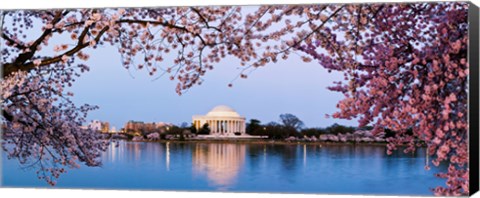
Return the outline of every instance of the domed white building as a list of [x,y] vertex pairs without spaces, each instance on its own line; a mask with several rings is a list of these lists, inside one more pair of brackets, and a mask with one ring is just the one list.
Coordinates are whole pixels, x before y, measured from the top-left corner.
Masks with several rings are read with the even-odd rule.
[[210,135],[221,136],[235,136],[235,133],[239,132],[241,136],[245,135],[245,117],[240,116],[235,110],[227,106],[223,105],[220,105],[215,107],[205,115],[195,115],[192,117],[193,123],[197,130],[199,130],[205,125],[203,124],[208,124],[210,131]]

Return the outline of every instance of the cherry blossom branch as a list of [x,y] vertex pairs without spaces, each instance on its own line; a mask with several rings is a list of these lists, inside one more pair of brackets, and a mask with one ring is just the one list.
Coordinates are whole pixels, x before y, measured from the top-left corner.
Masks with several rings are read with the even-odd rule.
[[222,32],[222,30],[216,27],[210,26],[208,22],[200,12],[199,10],[193,7],[191,8],[190,9],[196,13],[205,24],[208,29],[213,29],[219,32]]
[[[64,58],[72,56],[76,53],[89,46],[91,44],[87,43],[84,43],[83,40],[86,34],[88,29],[86,27],[79,38],[78,43],[75,47],[60,55],[42,60],[40,63],[36,64],[33,61],[23,65],[21,67],[15,66],[15,63],[10,63],[4,64],[4,70],[3,77],[5,77],[13,73],[13,72],[22,71],[29,71],[35,68],[35,67],[48,65],[59,62],[63,61]],[[109,28],[108,26],[105,26],[94,39],[95,42],[99,42],[99,41],[101,37]]]

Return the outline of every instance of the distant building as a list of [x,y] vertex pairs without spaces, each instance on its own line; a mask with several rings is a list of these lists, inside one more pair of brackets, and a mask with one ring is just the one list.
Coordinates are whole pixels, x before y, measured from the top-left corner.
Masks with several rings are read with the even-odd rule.
[[109,122],[102,122],[101,125],[101,132],[106,133],[110,132],[110,126]]
[[88,128],[93,130],[96,131],[100,131],[102,129],[102,125],[101,121],[97,120],[93,120],[88,126]]
[[241,136],[245,135],[246,126],[245,123],[245,117],[240,116],[236,111],[229,107],[224,105],[219,105],[221,106],[217,106],[205,115],[196,115],[192,117],[193,123],[197,130],[200,130],[204,124],[208,124],[210,131],[210,135],[221,136],[235,136],[235,133],[240,133]]
[[147,123],[140,121],[135,121],[131,120],[126,123],[123,129],[124,132],[131,133],[153,132],[164,132],[165,128],[166,128],[173,125],[172,124],[163,122],[156,122]]
[[110,130],[110,126],[109,122],[103,122],[99,120],[94,120],[86,127],[95,131],[105,132],[104,133],[111,131]]
[[130,120],[132,121],[128,121],[125,126],[124,129],[125,132],[141,132],[139,131],[143,128],[144,122],[138,121],[134,121]]

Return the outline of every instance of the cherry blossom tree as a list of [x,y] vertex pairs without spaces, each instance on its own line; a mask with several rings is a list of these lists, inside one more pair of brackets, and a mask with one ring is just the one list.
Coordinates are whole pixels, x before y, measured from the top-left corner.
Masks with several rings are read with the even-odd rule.
[[[108,142],[97,137],[93,132],[81,129],[80,125],[85,122],[87,112],[98,107],[87,105],[78,107],[70,101],[73,94],[64,90],[85,72],[89,70],[87,49],[94,49],[101,45],[108,45],[116,48],[121,56],[121,65],[127,69],[138,69],[146,71],[155,78],[165,76],[178,82],[176,92],[181,95],[185,90],[202,83],[202,77],[226,56],[236,57],[243,68],[238,77],[243,78],[256,69],[288,58],[292,53],[300,54],[305,62],[316,60],[327,69],[345,73],[345,80],[337,82],[330,89],[344,93],[346,98],[338,103],[339,111],[333,117],[351,119],[359,117],[361,126],[374,122],[376,133],[385,127],[398,131],[398,137],[390,139],[389,149],[397,149],[395,145],[408,143],[408,152],[416,148],[415,139],[424,140],[428,145],[429,153],[436,156],[431,163],[436,164],[449,159],[451,165],[448,172],[440,175],[447,178],[447,188],[438,188],[434,191],[440,194],[467,194],[468,188],[466,98],[468,67],[466,60],[466,45],[468,41],[466,16],[467,4],[459,3],[415,3],[411,4],[273,5],[250,7],[225,6],[156,8],[49,10],[20,10],[3,12],[1,34],[3,75],[2,84],[2,109],[3,147],[11,158],[17,158],[22,164],[40,167],[38,176],[53,184],[66,165],[76,167],[79,161],[94,166],[99,164],[98,157]],[[412,136],[405,133],[406,128],[414,128]]]
[[[398,145],[407,145],[405,152],[414,151],[420,140],[427,144],[428,154],[434,156],[431,163],[437,167],[441,162],[448,163],[448,173],[438,173],[438,177],[447,178],[446,188],[438,187],[433,190],[437,195],[469,195],[468,136],[467,104],[468,96],[468,65],[467,58],[468,36],[468,3],[419,3],[411,4],[380,5],[375,13],[365,13],[363,5],[357,5],[351,8],[351,14],[357,18],[342,24],[341,20],[324,38],[298,48],[310,55],[326,68],[343,72],[347,83],[338,82],[329,89],[345,94],[345,98],[338,103],[339,112],[332,114],[334,118],[352,119],[358,117],[360,127],[373,123],[375,133],[383,132],[384,127],[397,131],[396,137],[389,138],[388,152],[396,150]],[[342,38],[336,36],[334,28],[342,29],[346,36]],[[408,129],[413,129],[413,134],[406,133]],[[424,168],[429,169],[428,165]]]

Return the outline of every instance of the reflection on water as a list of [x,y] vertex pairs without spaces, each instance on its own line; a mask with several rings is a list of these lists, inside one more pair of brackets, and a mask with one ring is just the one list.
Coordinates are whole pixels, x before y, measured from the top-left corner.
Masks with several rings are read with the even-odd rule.
[[303,158],[303,165],[306,166],[307,153],[306,146],[305,144],[303,147],[303,155],[304,153]]
[[[425,171],[426,150],[422,148],[412,154],[404,154],[401,150],[387,156],[385,146],[361,145],[330,145],[326,146],[297,144],[293,145],[209,143],[155,143],[122,141],[110,146],[102,156],[103,166],[94,168],[86,167],[70,171],[59,178],[57,187],[66,188],[88,188],[174,190],[254,192],[324,193],[402,195],[431,195],[429,188],[445,184],[445,180],[433,177],[435,172],[447,170],[446,164]],[[13,160],[4,160],[2,163],[3,185],[18,187],[49,187],[44,182],[37,179],[34,170],[26,171],[19,169],[18,163]]]
[[171,142],[167,142],[166,145],[166,168],[168,172],[170,168],[169,169],[170,165],[170,145],[169,147],[170,143]]
[[220,187],[219,190],[223,190],[233,185],[243,164],[244,165],[246,149],[245,145],[235,144],[209,144],[197,143],[192,152],[192,165],[194,174],[205,175],[214,186]]

